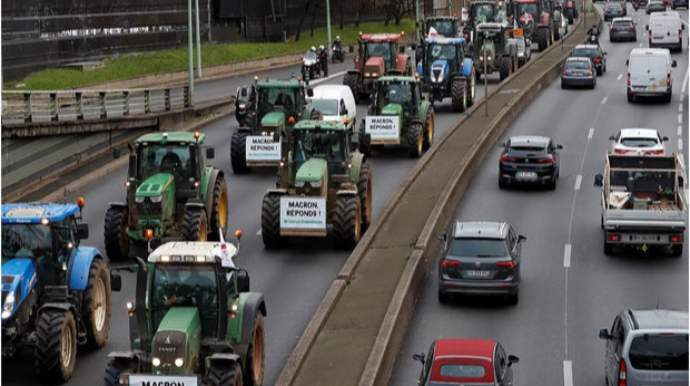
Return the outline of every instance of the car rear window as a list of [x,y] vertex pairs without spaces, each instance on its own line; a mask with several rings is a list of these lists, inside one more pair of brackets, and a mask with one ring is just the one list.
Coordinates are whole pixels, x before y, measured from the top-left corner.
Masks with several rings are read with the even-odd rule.
[[575,57],[597,57],[598,53],[596,49],[588,48],[576,48],[573,52],[572,56]]
[[444,377],[450,377],[457,378],[461,377],[466,378],[481,378],[485,376],[486,372],[485,367],[480,365],[471,365],[449,364],[445,364],[440,367],[440,375]]
[[624,138],[619,142],[623,145],[629,147],[638,147],[643,148],[656,146],[658,144],[658,140],[654,138]]
[[[570,62],[566,62],[566,68],[569,69],[579,69],[586,70],[590,68],[590,64],[586,62],[582,61],[568,61]],[[541,150],[543,149],[538,149]]]
[[614,4],[609,4],[606,8],[611,10],[618,9],[622,9],[621,5],[617,3],[612,3]]
[[617,21],[613,23],[613,27],[620,28],[628,28],[632,26],[632,22],[630,21]]
[[511,150],[517,151],[530,152],[540,152],[545,150],[544,147],[536,146],[511,146]]
[[662,370],[660,371],[688,370],[688,334],[647,334],[634,338],[632,341],[629,353],[630,364],[633,368],[641,370]]
[[474,239],[463,238],[459,239],[454,239],[451,244],[449,255],[459,257],[473,257],[477,258],[488,257],[503,257],[508,255],[505,244],[505,241],[501,239]]

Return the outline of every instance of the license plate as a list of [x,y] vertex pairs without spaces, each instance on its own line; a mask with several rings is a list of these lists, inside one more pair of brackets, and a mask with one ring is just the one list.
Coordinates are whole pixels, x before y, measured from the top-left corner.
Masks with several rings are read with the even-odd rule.
[[516,174],[516,178],[535,178],[537,177],[537,173],[535,172],[517,172]]
[[663,36],[657,37],[659,36],[654,36],[653,39],[658,40],[663,39]]
[[479,277],[483,278],[491,276],[490,275],[490,271],[484,270],[465,270],[465,276],[468,277]]
[[581,76],[585,74],[582,72],[574,72],[573,75],[576,76]]
[[658,237],[657,235],[649,234],[634,234],[636,235],[632,235],[632,240],[638,242],[653,242],[657,241]]

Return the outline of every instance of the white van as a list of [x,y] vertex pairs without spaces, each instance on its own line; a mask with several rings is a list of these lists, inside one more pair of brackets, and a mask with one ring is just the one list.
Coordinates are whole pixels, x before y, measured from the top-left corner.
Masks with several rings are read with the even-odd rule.
[[313,88],[313,96],[308,98],[311,102],[315,109],[321,112],[325,121],[338,121],[342,122],[345,118],[349,119],[348,127],[354,130],[356,117],[356,105],[354,97],[351,90],[348,86],[340,85],[322,85]]
[[629,103],[634,102],[637,97],[650,97],[659,96],[663,97],[666,103],[670,103],[672,96],[672,67],[676,67],[676,61],[671,59],[670,53],[668,49],[658,49],[636,48],[633,49],[627,62],[628,69],[627,88],[627,99]]
[[649,23],[646,27],[649,38],[649,48],[668,48],[680,52],[682,51],[682,31],[686,28],[678,13],[674,11],[667,11],[669,12],[652,13],[649,18]]

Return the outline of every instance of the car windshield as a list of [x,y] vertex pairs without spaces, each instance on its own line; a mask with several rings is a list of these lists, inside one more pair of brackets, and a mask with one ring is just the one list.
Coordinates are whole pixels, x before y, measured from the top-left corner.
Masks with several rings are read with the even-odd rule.
[[381,87],[381,91],[383,94],[386,104],[394,103],[401,104],[408,102],[412,100],[412,89],[410,83],[384,83]]
[[312,99],[311,102],[315,109],[319,111],[324,115],[328,116],[329,115],[333,116],[338,115],[338,100],[332,99]]
[[52,236],[50,227],[39,224],[2,224],[2,262],[15,258],[35,258],[47,255],[52,251]]
[[575,48],[572,54],[573,57],[584,57],[593,58],[598,56],[598,53],[596,49],[592,48]]
[[436,60],[446,60],[451,61],[455,59],[456,53],[456,46],[452,45],[442,45],[434,44],[428,51],[429,59],[430,63]]
[[454,20],[431,20],[428,24],[429,30],[432,26],[436,30],[439,35],[447,37],[454,37]]
[[176,184],[184,184],[187,179],[182,177],[196,177],[196,146],[192,146],[177,144],[160,145],[152,144],[145,145],[143,143],[139,148],[138,154],[139,166],[139,175],[142,181],[158,173],[170,173],[177,177]]
[[566,63],[566,68],[569,69],[587,70],[590,68],[590,64],[588,62],[582,61],[569,61],[567,62]]
[[345,139],[343,131],[313,130],[295,130],[295,155],[297,162],[303,162],[315,157],[325,158],[329,162],[341,162],[345,160],[345,150],[343,144]]
[[282,107],[286,112],[291,113],[295,108],[295,103],[299,100],[298,89],[296,88],[282,87],[263,87],[259,89],[259,100],[258,113],[260,118],[269,112],[274,111],[274,107]]
[[489,257],[503,257],[507,256],[505,241],[501,239],[481,239],[457,238],[451,242],[449,254],[450,256],[463,257],[472,257],[476,258]]
[[152,286],[153,292],[151,301],[154,308],[169,307],[183,307],[183,306],[214,309],[218,308],[218,291],[217,278],[214,266],[207,265],[174,264],[164,265],[156,265]]
[[633,339],[629,351],[630,365],[634,368],[639,370],[688,371],[688,334],[646,334]]
[[658,145],[658,140],[654,138],[622,138],[620,141],[621,145],[628,147],[634,147],[643,148],[652,147]]
[[444,377],[461,378],[482,378],[486,375],[486,370],[484,366],[478,365],[445,364],[440,366],[440,375]]

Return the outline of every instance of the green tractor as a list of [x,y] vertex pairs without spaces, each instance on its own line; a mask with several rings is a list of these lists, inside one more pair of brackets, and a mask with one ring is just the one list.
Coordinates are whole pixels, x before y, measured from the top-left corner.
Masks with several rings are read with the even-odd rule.
[[296,124],[292,132],[291,149],[287,150],[278,174],[278,188],[268,190],[263,199],[261,232],[264,244],[267,248],[276,248],[284,246],[290,237],[299,237],[303,236],[324,237],[328,235],[328,226],[332,226],[335,244],[338,248],[353,249],[370,224],[372,217],[372,176],[371,169],[360,152],[352,148],[352,131],[347,128],[346,123],[314,120],[306,120]]
[[517,58],[517,45],[509,40],[511,29],[502,24],[496,23],[481,23],[476,28],[476,43],[473,50],[473,56],[475,69],[475,73],[478,78],[483,74],[486,76],[498,70],[501,82],[511,75],[516,70]]
[[242,174],[249,173],[252,167],[276,167],[281,159],[281,142],[273,142],[273,133],[291,129],[295,122],[309,118],[315,113],[313,108],[306,99],[305,83],[301,79],[293,77],[289,80],[266,80],[260,81],[255,77],[255,100],[250,106],[255,106],[255,110],[250,111],[246,119],[247,127],[241,127],[232,135],[231,150],[231,166],[235,174]]
[[[206,165],[202,149],[205,136],[199,133],[176,132],[147,134],[137,139],[130,146],[128,177],[126,182],[127,192],[126,202],[110,203],[106,215],[104,229],[105,250],[111,261],[127,260],[131,242],[157,245],[165,241],[178,240],[196,241],[221,240],[228,224],[227,187],[222,170]],[[214,158],[214,149],[206,146],[206,159]],[[114,156],[119,157],[117,151]]]
[[493,22],[497,21],[497,17],[500,9],[498,2],[493,0],[476,0],[469,3],[468,18],[463,27],[463,36],[468,43],[474,43],[475,41],[476,26],[482,23],[489,22]]
[[[249,292],[249,277],[246,270],[236,268],[232,260],[240,250],[230,243],[200,242],[171,242],[162,245],[150,254],[146,262],[137,257],[137,266],[117,269],[136,272],[136,297],[134,303],[128,302],[130,350],[110,352],[104,379],[105,386],[142,385],[228,386],[232,385],[261,386],[264,379],[265,357],[265,340],[264,319],[266,315],[266,307],[262,293]],[[113,272],[112,288],[117,291],[121,289],[121,276]]]
[[415,74],[415,77],[388,76],[380,78],[365,120],[360,125],[358,136],[358,142],[360,151],[367,156],[371,155],[373,146],[396,145],[404,145],[408,147],[410,156],[417,159],[433,144],[434,134],[434,110],[430,102],[422,97],[422,83]]

